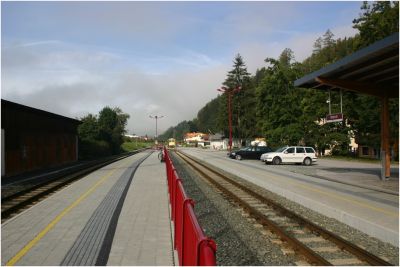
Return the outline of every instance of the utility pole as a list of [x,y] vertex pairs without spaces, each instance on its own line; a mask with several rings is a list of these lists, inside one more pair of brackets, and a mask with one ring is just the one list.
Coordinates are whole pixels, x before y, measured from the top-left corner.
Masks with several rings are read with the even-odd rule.
[[155,140],[155,144],[158,144],[158,131],[157,126],[158,128],[157,123],[158,119],[160,119],[164,117],[165,116],[161,116],[155,115],[156,116],[149,115],[150,118],[155,119],[156,123],[156,129]]
[[219,91],[223,93],[227,93],[228,97],[228,114],[229,132],[229,142],[228,144],[229,148],[229,152],[233,151],[232,150],[232,118],[231,105],[232,99],[231,99],[233,94],[241,90],[241,88],[240,86],[236,86],[238,87],[232,89],[225,87],[218,88],[217,91]]

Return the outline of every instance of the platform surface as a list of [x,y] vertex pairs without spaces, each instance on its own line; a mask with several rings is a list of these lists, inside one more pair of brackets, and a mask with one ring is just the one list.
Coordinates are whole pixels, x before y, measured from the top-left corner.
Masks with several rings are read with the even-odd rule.
[[157,153],[153,153],[147,160],[143,162],[135,174],[132,186],[129,189],[120,217],[120,223],[118,223],[111,251],[107,265],[119,266],[124,265],[173,265],[173,256],[169,211],[169,205],[165,165],[158,160]]
[[[2,224],[1,241],[2,248],[1,265],[11,264],[18,265],[92,265],[98,264],[103,265],[173,265],[173,248],[171,238],[166,181],[165,165],[160,163],[157,158],[157,152],[153,153],[148,151],[139,153],[104,167],[88,175],[13,218]],[[144,160],[137,169],[140,160]],[[131,175],[136,168],[136,174]]]

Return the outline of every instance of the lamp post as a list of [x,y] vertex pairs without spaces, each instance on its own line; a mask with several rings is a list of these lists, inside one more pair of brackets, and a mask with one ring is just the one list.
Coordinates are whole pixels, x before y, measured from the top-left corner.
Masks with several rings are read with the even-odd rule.
[[149,115],[149,117],[156,120],[156,131],[155,140],[155,144],[158,144],[158,139],[157,141],[158,135],[157,123],[158,119],[160,119],[164,117],[165,116],[161,116],[155,115],[156,116]]
[[228,97],[228,113],[229,131],[229,142],[228,144],[229,148],[229,152],[231,152],[232,148],[232,119],[231,104],[232,100],[231,99],[232,95],[242,89],[240,88],[242,87],[238,86],[237,87],[232,89],[222,86],[222,87],[217,89],[217,91],[224,93],[227,93]]

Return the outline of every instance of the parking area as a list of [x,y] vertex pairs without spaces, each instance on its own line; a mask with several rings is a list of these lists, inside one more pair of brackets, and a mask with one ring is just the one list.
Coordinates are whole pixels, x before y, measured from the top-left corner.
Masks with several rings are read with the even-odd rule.
[[[318,158],[317,162],[312,164],[311,166],[298,165],[294,164],[266,165],[259,160],[246,160],[238,161],[238,163],[253,164],[256,166],[265,166],[266,170],[270,169],[288,171],[318,178],[332,180],[347,184],[353,184],[361,187],[365,185],[365,187],[395,194],[395,193],[399,194],[399,166],[398,162],[393,162],[391,165],[391,176],[389,180],[383,181],[380,180],[381,171],[381,167],[380,163],[356,161],[356,160],[329,159],[325,158]],[[198,149],[210,157],[229,158],[227,155],[227,151],[207,149]],[[235,161],[235,159],[231,159],[230,160]]]
[[329,159],[319,158],[317,162],[311,166],[296,165],[290,164],[280,165],[278,166],[274,165],[273,167],[290,171],[296,173],[312,176],[318,178],[334,180],[343,183],[354,184],[361,187],[372,188],[374,187],[378,190],[390,191],[399,193],[399,173],[398,162],[391,165],[391,179],[384,181],[380,181],[381,167],[379,163],[369,163],[353,161],[349,161],[336,159]]

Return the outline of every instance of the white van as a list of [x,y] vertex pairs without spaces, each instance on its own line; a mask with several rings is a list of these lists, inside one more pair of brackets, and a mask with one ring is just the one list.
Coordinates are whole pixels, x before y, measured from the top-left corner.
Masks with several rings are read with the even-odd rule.
[[316,151],[311,147],[295,146],[291,146],[289,147],[282,147],[278,149],[274,152],[265,153],[261,155],[260,160],[266,163],[272,163],[276,165],[283,163],[302,163],[308,166],[317,161]]

